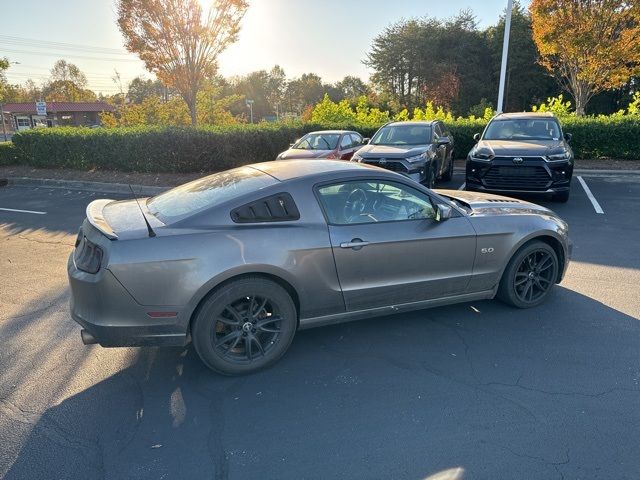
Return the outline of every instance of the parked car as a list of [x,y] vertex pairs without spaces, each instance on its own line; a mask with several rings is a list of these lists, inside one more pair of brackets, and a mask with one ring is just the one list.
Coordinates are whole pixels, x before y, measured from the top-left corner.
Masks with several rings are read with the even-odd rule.
[[493,192],[508,194],[540,194],[551,195],[554,201],[566,202],[569,198],[574,162],[574,154],[569,144],[572,138],[570,133],[563,134],[559,120],[551,113],[510,113],[496,115],[488,124],[483,133],[473,136],[477,143],[468,154],[466,165],[466,190]]
[[400,173],[432,189],[439,179],[450,180],[453,172],[453,160],[454,142],[453,137],[441,121],[412,121],[410,122],[390,122],[380,128],[371,139],[368,145],[359,150],[353,157],[352,161],[373,165]]
[[308,159],[331,159],[350,160],[355,152],[359,150],[368,140],[363,138],[359,133],[352,131],[333,130],[335,131],[321,131],[308,133],[300,139],[291,145],[291,148],[281,153],[277,156],[277,160]]
[[271,365],[285,353],[298,329],[449,304],[498,297],[514,307],[533,307],[544,301],[553,285],[562,280],[571,255],[567,224],[549,209],[528,202],[487,194],[456,191],[433,191],[397,173],[352,162],[295,160],[250,165],[208,176],[148,199],[116,201],[96,200],[90,204],[68,264],[72,318],[83,327],[81,333],[84,344],[99,343],[104,346],[184,345],[190,337],[204,364],[223,374],[244,374]]

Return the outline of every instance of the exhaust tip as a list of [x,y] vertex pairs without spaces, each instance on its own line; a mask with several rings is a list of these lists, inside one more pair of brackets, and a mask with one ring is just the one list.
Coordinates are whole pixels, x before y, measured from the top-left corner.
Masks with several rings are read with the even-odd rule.
[[94,336],[86,330],[82,329],[80,333],[83,344],[88,345],[94,344],[98,343]]

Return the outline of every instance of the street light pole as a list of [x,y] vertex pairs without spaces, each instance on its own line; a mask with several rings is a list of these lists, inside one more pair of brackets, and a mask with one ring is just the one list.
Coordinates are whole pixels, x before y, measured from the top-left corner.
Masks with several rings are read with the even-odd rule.
[[246,105],[249,107],[250,111],[250,123],[253,124],[253,110],[252,105],[253,107],[254,100],[250,99],[246,99]]
[[7,141],[7,136],[5,123],[4,112],[4,106],[1,102],[0,105],[0,121],[2,124],[2,128],[4,141]]
[[507,63],[509,44],[510,29],[511,25],[512,9],[513,0],[508,0],[503,41],[502,58],[501,63],[500,78],[498,99],[497,108],[497,113],[502,113],[504,105],[505,80]]

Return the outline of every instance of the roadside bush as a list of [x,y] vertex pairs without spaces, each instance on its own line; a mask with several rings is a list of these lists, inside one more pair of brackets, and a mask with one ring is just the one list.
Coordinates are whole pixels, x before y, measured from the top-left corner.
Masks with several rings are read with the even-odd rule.
[[[280,124],[232,125],[213,127],[139,127],[106,129],[56,128],[23,131],[14,135],[12,144],[0,145],[0,165],[20,163],[42,168],[59,168],[112,170],[146,172],[207,172],[223,170],[246,164],[272,160],[292,142],[311,131],[326,129],[346,129],[359,131],[365,137],[372,137],[379,125],[375,124],[325,124],[293,122]],[[597,158],[640,159],[640,115],[613,116],[608,117],[566,117],[562,119],[564,131],[574,134],[572,145],[577,158]],[[486,118],[445,119],[455,139],[456,158],[464,158],[474,145],[473,134],[482,131],[487,123]]]
[[18,151],[12,142],[0,142],[0,166],[14,165],[15,164],[22,163],[18,156]]

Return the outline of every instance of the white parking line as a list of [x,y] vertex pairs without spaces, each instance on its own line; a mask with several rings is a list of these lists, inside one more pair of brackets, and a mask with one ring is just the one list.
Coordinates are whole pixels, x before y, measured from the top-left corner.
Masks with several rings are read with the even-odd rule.
[[25,210],[6,208],[0,208],[0,211],[4,211],[21,213],[25,213],[43,215],[47,213],[45,212],[37,211]]
[[577,178],[582,186],[587,196],[591,202],[594,208],[596,213],[600,214],[604,214],[604,212],[602,208],[581,176],[577,176]]
[[465,182],[457,189],[460,190],[464,190],[465,186],[466,186],[466,182]]

